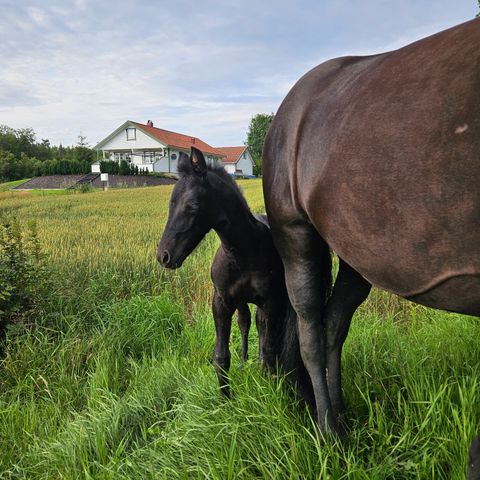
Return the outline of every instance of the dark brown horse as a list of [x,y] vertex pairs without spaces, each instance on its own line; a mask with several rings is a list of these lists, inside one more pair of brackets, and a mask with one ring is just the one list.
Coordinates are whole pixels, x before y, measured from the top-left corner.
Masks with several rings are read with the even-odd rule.
[[[280,107],[266,138],[263,155],[265,202],[274,240],[284,263],[289,297],[297,313],[302,357],[314,387],[319,425],[321,432],[337,431],[336,415],[343,407],[340,380],[341,352],[353,312],[367,296],[372,284],[423,305],[473,315],[480,316],[480,19],[475,19],[392,52],[366,57],[347,57],[331,60],[311,70],[292,88]],[[345,268],[328,296],[329,247],[336,252]]]
[[[300,358],[298,339],[295,329],[284,328],[282,324],[295,314],[288,300],[284,277],[283,264],[274,246],[266,216],[254,216],[236,183],[221,166],[208,166],[201,151],[193,147],[191,157],[181,152],[179,160],[178,169],[180,177],[173,190],[170,203],[168,220],[157,251],[158,262],[167,268],[179,268],[187,257],[211,229],[215,230],[221,240],[221,244],[215,255],[211,270],[214,292],[212,308],[216,331],[214,364],[223,394],[229,395],[228,371],[230,366],[229,340],[233,313],[238,310],[238,321],[242,335],[242,358],[246,360],[248,348],[248,333],[250,326],[250,314],[247,303],[257,305],[256,323],[259,334],[260,362],[271,370],[276,368],[275,352],[280,351],[283,368],[289,373],[296,370],[289,378],[298,385],[301,393],[309,403],[313,403],[309,379]],[[282,338],[276,335],[281,330]],[[286,344],[281,349],[278,344]]]

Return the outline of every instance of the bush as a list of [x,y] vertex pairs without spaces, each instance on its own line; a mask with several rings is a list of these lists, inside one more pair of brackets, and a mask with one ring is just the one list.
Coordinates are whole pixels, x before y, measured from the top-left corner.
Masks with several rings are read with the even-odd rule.
[[101,173],[115,174],[124,175],[133,175],[144,174],[142,169],[139,170],[138,166],[128,162],[127,160],[116,161],[108,160],[101,160],[100,163],[100,169]]
[[94,192],[95,190],[95,188],[89,183],[85,183],[75,187],[73,190],[74,191],[77,193],[82,193],[82,194]]
[[100,160],[100,169],[101,173],[116,174],[120,173],[119,172],[119,163],[115,161],[106,160],[102,160],[101,162]]
[[46,275],[35,223],[30,223],[26,229],[22,230],[22,227],[15,218],[11,219],[3,218],[0,222],[0,336],[3,336],[6,324],[17,319],[23,318],[39,309],[44,297],[46,282]]
[[40,163],[35,173],[38,175],[57,175],[80,174],[85,174],[90,172],[91,167],[90,163],[83,161],[71,160],[63,159],[61,160],[48,160]]

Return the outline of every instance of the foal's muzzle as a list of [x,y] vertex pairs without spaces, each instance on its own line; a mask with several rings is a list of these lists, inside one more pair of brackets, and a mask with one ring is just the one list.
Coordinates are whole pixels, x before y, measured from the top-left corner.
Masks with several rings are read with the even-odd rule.
[[169,252],[167,251],[169,250],[165,250],[158,255],[157,258],[161,265],[165,266],[163,267],[168,267],[171,257]]
[[160,247],[157,251],[157,260],[162,266],[166,268],[173,269],[179,268],[182,264],[184,260],[178,260],[180,259],[175,260],[169,250],[165,249],[160,249]]
[[168,250],[159,248],[157,251],[157,260],[163,267],[167,268],[171,268],[170,261],[171,263],[171,255],[169,251]]

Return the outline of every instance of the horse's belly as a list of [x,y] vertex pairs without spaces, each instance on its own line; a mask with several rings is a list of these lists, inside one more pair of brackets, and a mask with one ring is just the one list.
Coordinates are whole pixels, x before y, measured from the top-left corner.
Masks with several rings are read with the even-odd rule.
[[471,315],[480,316],[480,275],[462,275],[449,278],[427,291],[408,298],[413,302],[432,307]]

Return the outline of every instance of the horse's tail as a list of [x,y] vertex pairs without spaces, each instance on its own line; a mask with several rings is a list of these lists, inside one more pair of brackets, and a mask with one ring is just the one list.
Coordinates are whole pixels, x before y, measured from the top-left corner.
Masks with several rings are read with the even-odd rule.
[[313,389],[310,378],[301,358],[299,340],[297,320],[297,315],[289,301],[285,315],[282,335],[279,354],[278,363],[280,371],[286,375],[288,380],[308,405],[314,408],[315,404]]
[[[298,328],[297,315],[289,300],[288,303],[282,327],[278,362],[280,370],[284,373],[286,373],[289,380],[296,388],[307,404],[314,408],[315,404],[313,389],[310,378],[301,358]],[[321,279],[321,290],[317,294],[322,295],[323,305],[325,305],[330,296],[332,288],[332,264],[330,250],[325,243],[323,257],[322,259],[324,267]]]

